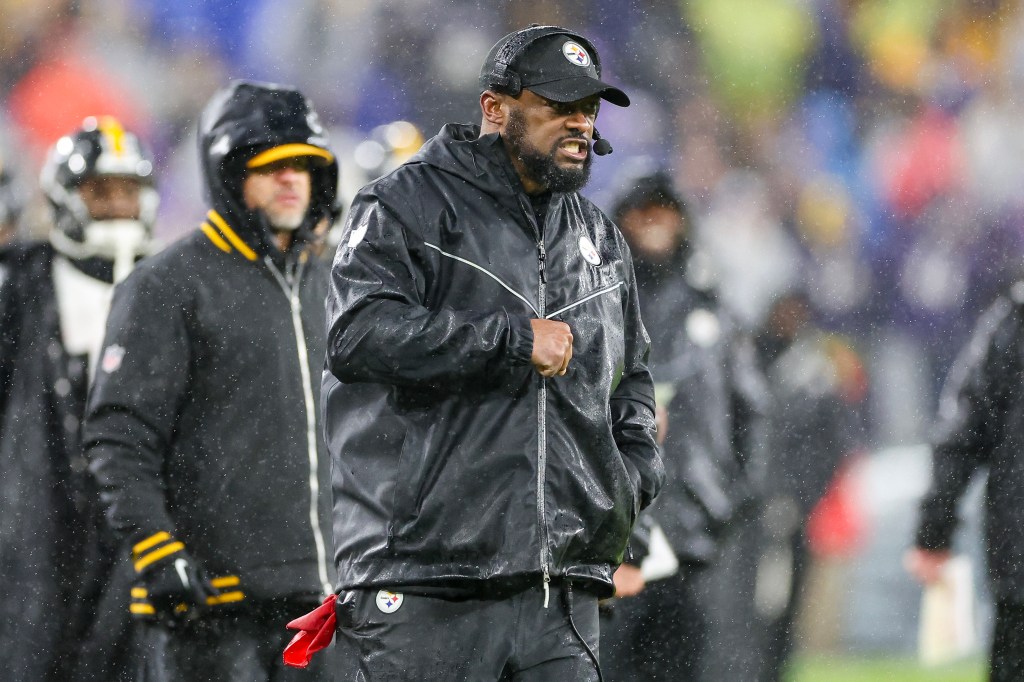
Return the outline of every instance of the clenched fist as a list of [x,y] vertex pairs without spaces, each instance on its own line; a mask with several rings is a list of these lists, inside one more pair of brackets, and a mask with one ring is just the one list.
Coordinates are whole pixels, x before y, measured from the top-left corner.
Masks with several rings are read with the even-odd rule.
[[573,336],[568,325],[559,321],[532,318],[531,322],[534,338],[531,362],[539,373],[545,377],[561,376],[565,374],[572,355]]

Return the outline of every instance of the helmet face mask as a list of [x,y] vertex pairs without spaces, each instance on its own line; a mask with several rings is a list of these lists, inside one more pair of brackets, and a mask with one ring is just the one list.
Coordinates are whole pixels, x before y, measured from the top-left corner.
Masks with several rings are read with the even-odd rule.
[[[115,261],[130,260],[115,269],[128,270],[136,258],[147,254],[159,200],[153,185],[153,159],[134,134],[126,130],[112,117],[86,118],[80,129],[59,139],[51,148],[41,173],[41,185],[53,209],[54,223],[51,240],[58,250],[73,259],[97,257]],[[88,179],[115,178],[128,178],[138,183],[138,211],[136,216],[92,216],[82,193],[82,186]]]

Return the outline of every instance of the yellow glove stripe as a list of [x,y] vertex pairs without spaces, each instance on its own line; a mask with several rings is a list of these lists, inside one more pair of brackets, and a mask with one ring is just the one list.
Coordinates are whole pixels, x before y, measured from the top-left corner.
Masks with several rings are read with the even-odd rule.
[[225,593],[219,595],[207,597],[206,601],[207,605],[215,605],[236,602],[244,600],[245,596],[243,592],[239,591],[235,591],[231,592]]
[[238,576],[234,575],[229,575],[215,578],[210,581],[210,584],[214,587],[220,589],[220,588],[236,586],[240,584],[240,580]]
[[140,572],[154,562],[184,549],[184,544],[180,542],[173,542],[157,549],[135,561],[134,565],[136,572]]
[[137,556],[143,553],[147,550],[161,543],[171,539],[171,535],[165,531],[161,531],[141,541],[133,546],[132,551],[133,555]]
[[131,590],[131,597],[139,599],[145,599],[148,593],[146,589],[141,587],[132,587]]
[[155,609],[151,604],[132,603],[129,607],[130,612],[134,614],[153,615],[155,614]]

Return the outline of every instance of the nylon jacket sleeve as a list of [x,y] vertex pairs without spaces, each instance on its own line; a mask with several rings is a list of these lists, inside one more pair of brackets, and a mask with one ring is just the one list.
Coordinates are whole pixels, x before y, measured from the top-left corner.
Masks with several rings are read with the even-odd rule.
[[425,299],[430,280],[436,275],[427,264],[427,248],[414,229],[378,196],[360,194],[352,205],[342,243],[333,262],[327,305],[328,343],[328,367],[337,378],[346,382],[373,382],[404,386],[452,387],[471,379],[500,376],[530,364],[533,336],[528,317],[503,310],[468,311],[426,306]]
[[188,389],[191,357],[187,326],[187,305],[154,272],[136,272],[116,288],[108,320],[102,357],[91,393],[83,427],[83,444],[93,472],[101,487],[101,495],[111,526],[126,538],[135,539],[161,531],[174,532],[163,484],[166,457],[170,451],[180,404]]
[[627,254],[628,268],[628,288],[624,316],[625,361],[621,378],[611,395],[610,403],[613,437],[634,482],[639,510],[646,508],[654,499],[664,483],[665,470],[656,440],[654,383],[647,364],[650,347],[650,339],[642,323],[632,263]]
[[949,549],[957,522],[956,506],[972,476],[988,459],[999,438],[1004,391],[1014,363],[1012,350],[1019,344],[1020,325],[1012,303],[1006,299],[1001,299],[981,317],[969,345],[964,348],[951,370],[941,397],[933,456],[931,485],[920,505],[921,516],[916,539],[917,546],[929,550]]

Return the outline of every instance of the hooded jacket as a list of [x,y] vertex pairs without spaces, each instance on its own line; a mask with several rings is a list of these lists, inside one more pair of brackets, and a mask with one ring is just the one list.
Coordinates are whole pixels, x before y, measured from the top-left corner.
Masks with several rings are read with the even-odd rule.
[[331,589],[323,522],[329,509],[326,486],[328,467],[317,423],[319,388],[311,379],[311,365],[323,357],[325,342],[321,311],[326,289],[326,269],[310,256],[306,243],[310,226],[331,207],[337,173],[334,163],[313,167],[313,196],[308,217],[287,254],[277,250],[263,215],[242,207],[241,185],[244,162],[260,151],[288,144],[328,145],[309,104],[296,90],[237,82],[211,100],[200,122],[200,145],[211,208],[201,228],[140,265],[115,292],[103,352],[89,404],[83,439],[91,469],[101,483],[109,522],[132,543],[170,536],[198,560],[215,584],[247,599],[325,593]]
[[[328,372],[324,374],[325,426],[334,465],[334,528],[340,589],[462,584],[484,591],[502,583],[546,585],[549,579],[569,577],[607,594],[637,513],[656,496],[664,474],[654,439],[653,386],[646,364],[649,340],[641,322],[629,252],[617,229],[597,208],[577,194],[553,194],[540,226],[498,134],[480,135],[476,126],[448,125],[405,165],[363,189],[354,200],[333,267],[328,304]],[[545,380],[531,365],[533,317],[566,321],[574,335],[574,353],[566,375]]]
[[982,470],[988,471],[985,487],[985,535],[990,587],[996,599],[1024,603],[1024,507],[1021,503],[1021,492],[1024,488],[1024,458],[1021,454],[1021,442],[1024,437],[1024,396],[1020,389],[1024,368],[1024,282],[1018,281],[979,318],[969,344],[964,347],[950,372],[940,400],[938,420],[935,428],[931,485],[921,501],[916,546],[929,550],[950,550],[958,523],[958,504],[975,474]]

